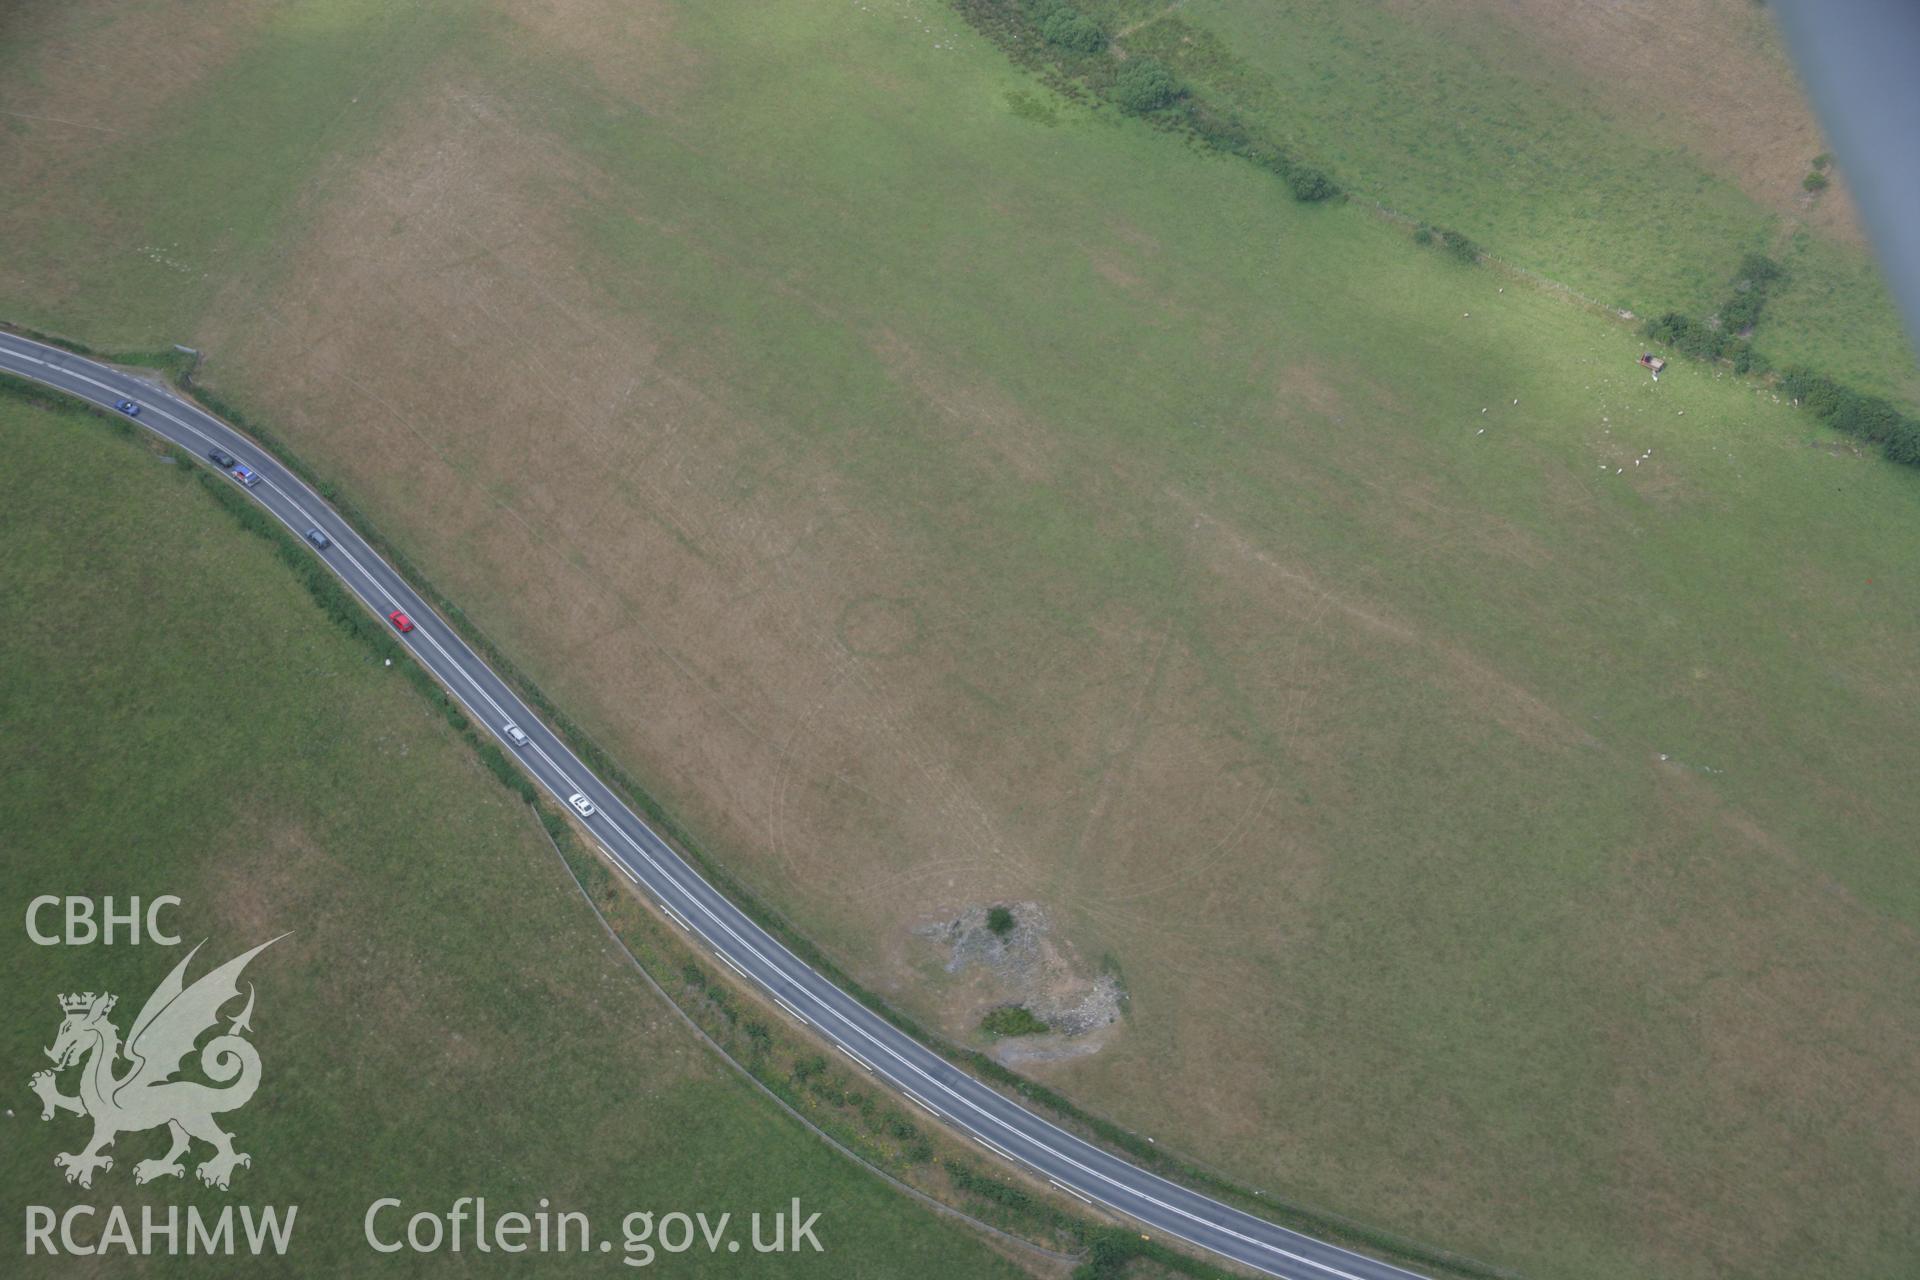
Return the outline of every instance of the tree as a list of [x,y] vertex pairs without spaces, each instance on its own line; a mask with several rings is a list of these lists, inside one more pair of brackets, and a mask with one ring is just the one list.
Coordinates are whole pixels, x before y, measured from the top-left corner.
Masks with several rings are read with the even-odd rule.
[[1290,192],[1296,200],[1303,202],[1316,202],[1332,198],[1340,194],[1340,189],[1324,171],[1306,166],[1297,166],[1288,173],[1286,182]]
[[1040,34],[1048,43],[1071,51],[1086,54],[1096,53],[1105,48],[1107,41],[1106,33],[1095,20],[1063,5],[1046,16],[1040,23]]
[[1180,85],[1170,70],[1156,60],[1149,58],[1130,59],[1114,82],[1113,97],[1122,110],[1134,115],[1144,115],[1161,109],[1171,104],[1180,94]]
[[1448,229],[1441,232],[1441,238],[1446,252],[1457,261],[1466,264],[1472,264],[1477,262],[1480,252],[1479,246],[1464,234],[1454,230]]

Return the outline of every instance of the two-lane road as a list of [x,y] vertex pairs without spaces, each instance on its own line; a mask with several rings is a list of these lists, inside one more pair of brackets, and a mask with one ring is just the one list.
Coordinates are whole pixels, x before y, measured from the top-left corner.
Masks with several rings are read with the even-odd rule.
[[[381,616],[400,609],[417,623],[401,641],[535,779],[564,804],[576,791],[591,799],[598,812],[583,821],[613,865],[748,982],[761,988],[791,1016],[831,1042],[857,1068],[872,1073],[923,1109],[987,1150],[1077,1197],[1137,1220],[1148,1234],[1177,1237],[1263,1272],[1293,1280],[1417,1280],[1415,1274],[1281,1227],[1175,1184],[1071,1135],[967,1074],[857,1001],[802,962],[710,885],[598,779],[356,531],[303,482],[247,436],[147,379],[15,335],[0,333],[0,367],[108,409],[127,398],[143,407],[137,421],[203,460],[211,449],[223,450],[264,477],[249,494],[298,536],[318,527],[332,543],[315,552],[365,604]],[[530,742],[517,748],[502,731],[509,720],[523,728]]]

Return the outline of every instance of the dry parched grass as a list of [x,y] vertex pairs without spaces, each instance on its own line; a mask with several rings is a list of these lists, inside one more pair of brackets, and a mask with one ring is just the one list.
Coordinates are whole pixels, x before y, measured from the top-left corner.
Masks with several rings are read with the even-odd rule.
[[[216,273],[217,298],[185,337],[211,353],[202,379],[291,440],[740,878],[855,973],[932,1023],[944,994],[900,941],[912,924],[986,902],[1039,902],[1083,971],[1123,974],[1131,1013],[1095,1055],[1030,1066],[1087,1104],[1261,1186],[1544,1275],[1717,1274],[1766,1269],[1756,1240],[1790,1256],[1789,1224],[1844,1263],[1896,1256],[1898,1242],[1829,1228],[1856,1201],[1892,1221],[1911,1203],[1913,995],[1895,982],[1914,904],[1903,850],[1919,814],[1899,764],[1907,702],[1910,494],[1855,460],[1816,454],[1793,410],[1686,368],[1648,384],[1628,332],[1485,272],[1458,270],[1354,209],[1294,207],[1261,175],[1072,109],[1043,129],[1008,106],[1006,66],[940,7],[592,5],[478,9],[458,42],[418,29],[419,66],[382,67],[388,95],[346,144],[304,135],[270,261]],[[1824,1084],[1807,1028],[1841,1047]],[[1821,956],[1813,940],[1840,927],[1859,935]]]
[[[1607,1002],[1659,987],[1655,972],[1581,966],[1599,923],[1564,919],[1567,886],[1603,882],[1637,845],[1579,797],[1595,771],[1643,786],[1638,764],[1560,682],[1517,669],[1390,567],[1309,542],[1287,513],[1360,509],[1414,565],[1487,562],[1488,599],[1522,617],[1571,554],[1554,527],[1468,489],[1426,435],[1401,458],[1370,450],[1367,423],[1427,423],[1433,393],[1294,353],[1263,351],[1249,362],[1257,396],[1216,416],[1260,443],[1240,472],[1286,495],[1283,514],[1233,507],[1230,485],[1161,468],[1150,447],[1118,447],[1047,411],[1046,397],[921,334],[913,317],[856,315],[794,263],[760,261],[683,209],[569,145],[540,116],[452,58],[429,77],[366,162],[335,187],[269,293],[231,292],[203,331],[211,379],[260,406],[367,506],[554,696],[669,800],[735,872],[909,1008],[938,1020],[940,992],[889,953],[910,923],[986,900],[1038,900],[1089,969],[1110,958],[1125,970],[1132,1016],[1097,1054],[1025,1067],[1106,1111],[1162,1131],[1295,1195],[1405,1225],[1445,1202],[1444,1242],[1499,1257],[1533,1248],[1485,1224],[1589,1212],[1590,1191],[1551,1134],[1556,1117],[1618,1114],[1628,1154],[1604,1179],[1625,1223],[1657,1215],[1627,1258],[1679,1256],[1695,1237],[1689,1156],[1661,1138],[1675,1109],[1735,1106],[1720,1086],[1673,1087],[1688,1054],[1665,1011],[1654,1022],[1661,1073],[1599,1057],[1599,1084],[1554,1074],[1562,1041],[1634,1044],[1642,1013]],[[742,372],[767,354],[715,320],[681,277],[757,280],[758,303],[811,317],[810,334],[844,334],[834,404],[798,426]],[[1240,360],[1233,326],[1166,282],[1164,237],[1120,223],[1102,239],[1077,230],[1075,268],[1095,288],[1148,306],[1158,335],[1196,329],[1215,368]],[[1514,490],[1564,493],[1587,521],[1614,520],[1582,481],[1543,461]],[[1694,935],[1644,923],[1627,931],[1630,952],[1701,964]],[[1801,1066],[1772,1058],[1749,1087],[1777,1099]],[[1783,1133],[1735,1145],[1696,1129],[1691,1151],[1763,1151]],[[1517,940],[1545,931],[1573,940],[1548,963]],[[1541,831],[1592,830],[1578,861]],[[1462,1082],[1508,1078],[1499,1107]],[[1487,777],[1524,779],[1492,801],[1476,797]],[[1563,1115],[1566,1091],[1605,1087],[1575,1114]],[[1518,950],[1510,965],[1482,959],[1487,937]],[[906,441],[926,451],[874,478]],[[1499,1021],[1484,1038],[1471,1020],[1492,1005]],[[610,260],[606,235],[645,249]],[[1578,624],[1546,610],[1557,643]],[[1617,1150],[1583,1130],[1579,1152]]]
[[1783,47],[1762,6],[1747,0],[1617,0],[1604,4],[1566,4],[1551,0],[1476,0],[1466,5],[1419,0],[1398,0],[1398,5],[1457,33],[1461,16],[1504,25],[1521,44],[1549,65],[1562,65],[1600,81],[1621,101],[1651,106],[1665,123],[1647,140],[1650,150],[1682,144],[1703,157],[1760,203],[1783,214],[1804,218],[1824,232],[1860,247],[1865,241],[1841,174],[1817,201],[1809,201],[1800,184],[1815,157],[1829,151],[1816,118],[1800,91]]

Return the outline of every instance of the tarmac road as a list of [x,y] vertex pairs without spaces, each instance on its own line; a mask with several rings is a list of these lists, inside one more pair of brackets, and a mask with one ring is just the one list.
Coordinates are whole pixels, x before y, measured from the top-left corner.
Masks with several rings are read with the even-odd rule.
[[[379,616],[402,610],[417,626],[399,639],[532,776],[564,806],[574,794],[585,795],[597,811],[581,820],[611,864],[732,969],[865,1070],[962,1135],[1068,1194],[1133,1219],[1153,1238],[1176,1237],[1261,1272],[1293,1280],[1418,1280],[1415,1274],[1263,1220],[1159,1177],[1064,1131],[953,1065],[870,1010],[801,961],[705,881],[579,760],[364,539],[312,490],[254,441],[165,388],[156,377],[130,372],[0,331],[0,368],[109,409],[124,398],[142,406],[137,421],[203,460],[216,447],[263,476],[247,493],[300,537],[318,527],[332,544],[314,552]],[[502,728],[512,721],[529,736],[525,747],[513,745]]]

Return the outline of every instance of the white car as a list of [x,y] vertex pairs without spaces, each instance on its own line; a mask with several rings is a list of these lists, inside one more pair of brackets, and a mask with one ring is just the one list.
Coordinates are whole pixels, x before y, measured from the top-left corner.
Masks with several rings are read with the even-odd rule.
[[530,740],[528,736],[516,723],[509,721],[503,725],[502,730],[506,737],[517,747],[523,748],[529,745]]
[[582,794],[576,792],[569,797],[569,803],[582,818],[591,818],[597,811],[593,803]]

